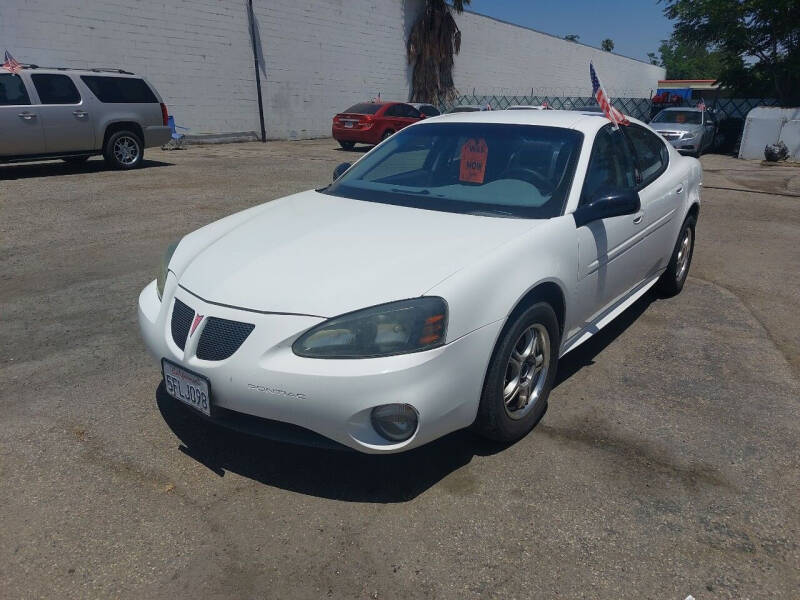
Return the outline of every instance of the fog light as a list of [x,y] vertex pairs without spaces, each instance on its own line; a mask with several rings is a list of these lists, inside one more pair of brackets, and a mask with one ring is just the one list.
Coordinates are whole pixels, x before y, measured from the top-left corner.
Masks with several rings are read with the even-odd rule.
[[412,406],[405,404],[390,404],[376,407],[371,411],[371,418],[372,424],[376,431],[383,437],[390,441],[397,442],[401,442],[408,439],[413,435],[417,428],[418,422],[418,416],[416,411]]

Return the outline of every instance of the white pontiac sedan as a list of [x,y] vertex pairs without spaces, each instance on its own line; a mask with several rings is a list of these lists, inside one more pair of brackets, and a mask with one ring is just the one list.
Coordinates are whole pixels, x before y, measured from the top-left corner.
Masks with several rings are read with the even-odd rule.
[[696,159],[679,155],[670,145],[638,121],[615,130],[603,115],[560,111],[498,111],[460,113],[429,119],[403,129],[351,165],[340,165],[330,186],[281,198],[227,217],[187,235],[168,249],[157,278],[139,296],[139,322],[146,346],[161,364],[165,392],[212,422],[243,425],[268,436],[347,447],[371,454],[405,451],[467,426],[492,439],[513,441],[525,435],[544,413],[559,358],[598,332],[653,286],[667,296],[681,291],[691,262],[700,199],[701,165]]

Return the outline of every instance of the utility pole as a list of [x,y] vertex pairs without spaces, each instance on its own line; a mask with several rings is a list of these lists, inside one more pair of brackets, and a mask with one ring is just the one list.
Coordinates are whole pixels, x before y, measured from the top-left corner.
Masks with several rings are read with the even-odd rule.
[[253,8],[253,0],[248,0],[249,17],[251,38],[252,44],[257,92],[258,105],[260,121],[261,137],[261,142],[266,143],[266,135],[261,84],[259,65],[258,50],[256,40],[256,27],[255,16]]

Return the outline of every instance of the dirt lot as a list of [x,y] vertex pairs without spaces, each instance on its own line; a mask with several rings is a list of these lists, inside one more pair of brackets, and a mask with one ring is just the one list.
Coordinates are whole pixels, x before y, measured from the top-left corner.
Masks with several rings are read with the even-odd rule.
[[160,372],[139,341],[136,314],[137,293],[153,276],[164,246],[187,231],[239,209],[329,181],[332,167],[350,157],[329,140],[197,147],[177,152],[149,151],[146,169],[123,173],[105,171],[97,159],[78,169],[58,163],[0,167],[0,598],[556,598],[798,598],[800,578],[800,169],[705,156],[706,186],[694,262],[684,293],[668,301],[646,296],[604,332],[562,361],[548,412],[532,434],[512,447],[498,448],[459,433],[407,455],[383,457],[324,452],[241,437],[197,425],[158,394]]

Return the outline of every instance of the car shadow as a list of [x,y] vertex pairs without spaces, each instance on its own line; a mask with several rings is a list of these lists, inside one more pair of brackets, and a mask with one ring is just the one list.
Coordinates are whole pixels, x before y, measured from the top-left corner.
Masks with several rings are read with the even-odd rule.
[[652,288],[615,319],[577,348],[567,354],[559,360],[554,389],[585,367],[594,364],[595,357],[614,341],[644,313],[651,304],[659,299],[658,295]]
[[[347,450],[330,450],[273,441],[231,430],[205,420],[169,396],[162,381],[156,391],[156,402],[165,422],[181,442],[179,450],[221,477],[227,472],[232,472],[270,486],[319,497],[354,502],[397,503],[411,500],[472,460],[476,456],[488,456],[505,450],[512,445],[488,441],[467,430],[458,431],[408,452],[390,455],[369,455]],[[652,291],[647,293],[604,329],[560,361],[555,386],[559,385],[586,366],[593,364],[594,358],[637,320],[658,297]]]
[[[73,164],[60,161],[54,161],[30,163],[14,163],[0,164],[0,180],[10,180],[43,177],[52,177],[85,173],[94,173],[111,170],[106,165],[104,160],[90,160],[83,163]],[[174,164],[162,161],[143,159],[140,167],[135,170],[174,166]]]
[[351,502],[397,503],[411,500],[451,473],[470,462],[474,456],[489,456],[510,446],[485,440],[466,430],[455,432],[419,448],[404,453],[388,455],[370,455],[348,450],[331,450],[273,441],[227,429],[201,418],[167,394],[162,381],[156,392],[157,405],[166,423],[181,442],[179,450],[221,477],[229,471],[270,486],[308,495]]

